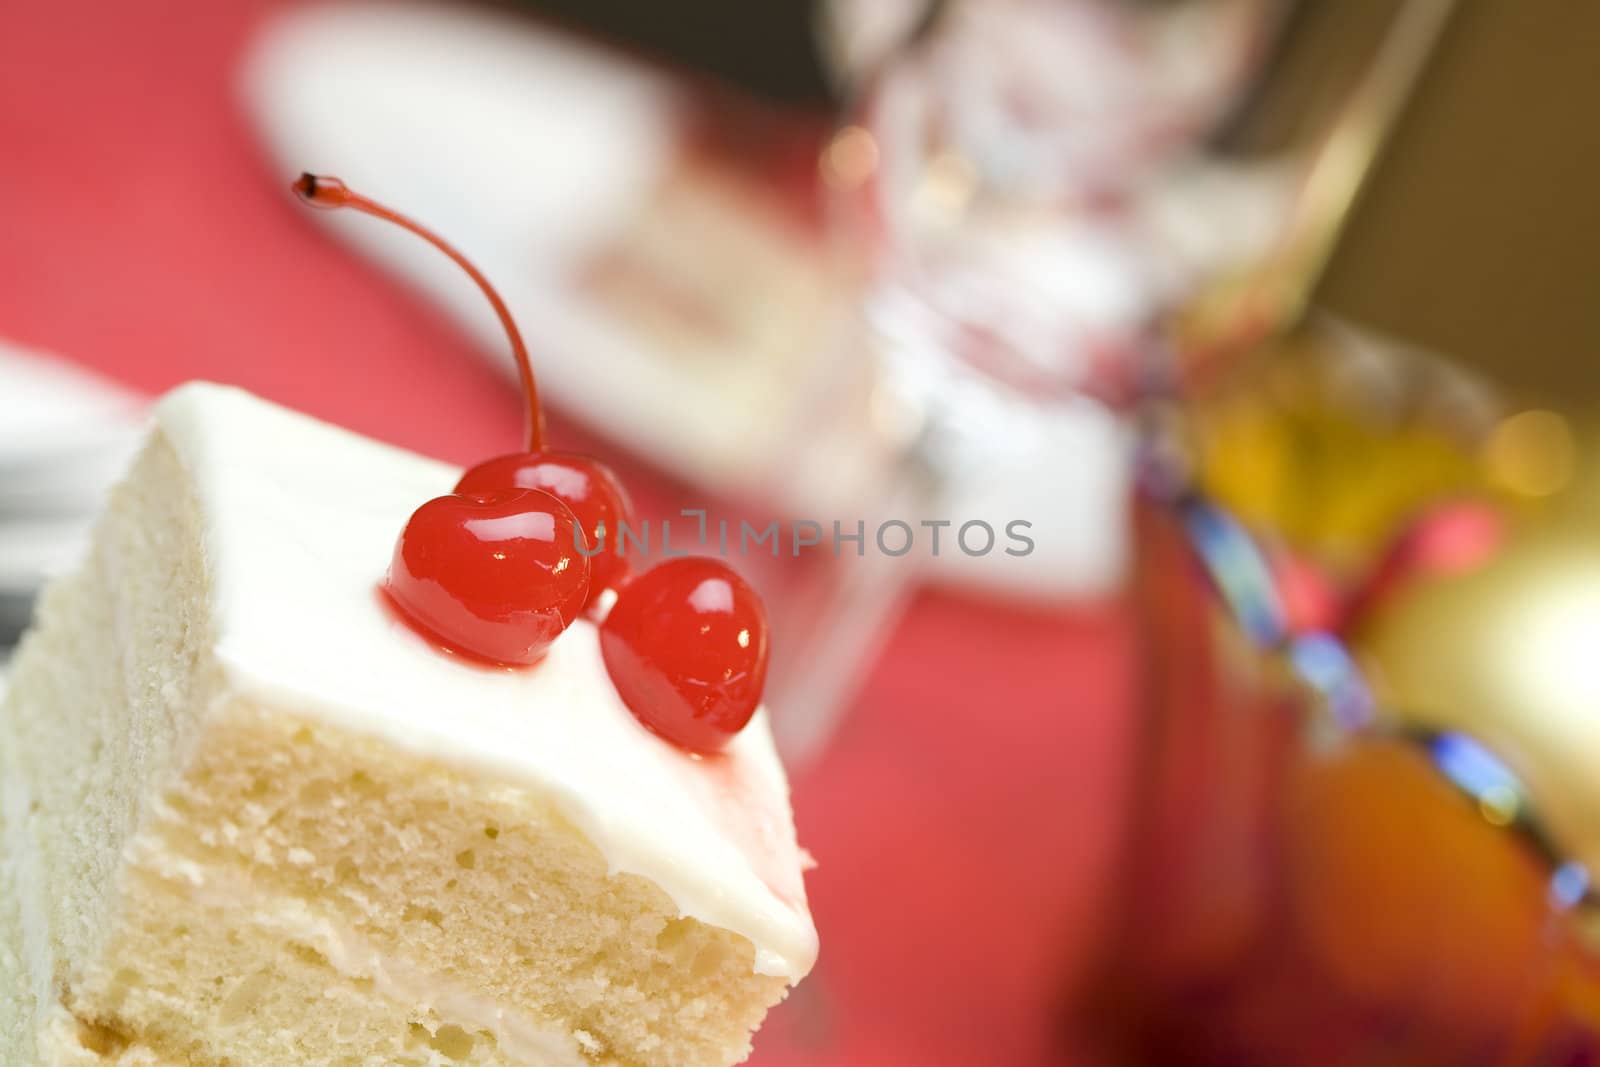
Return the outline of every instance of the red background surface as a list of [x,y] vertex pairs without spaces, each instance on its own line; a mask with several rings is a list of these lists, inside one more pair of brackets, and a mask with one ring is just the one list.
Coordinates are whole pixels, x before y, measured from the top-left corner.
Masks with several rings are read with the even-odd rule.
[[[167,0],[157,3],[18,2],[0,6],[0,336],[56,351],[152,393],[194,376],[223,380],[378,437],[462,463],[503,450],[520,434],[516,396],[450,325],[313,228],[258,152],[233,90],[234,65],[270,3]],[[918,597],[826,759],[794,782],[799,831],[822,865],[808,879],[824,951],[817,972],[774,1017],[758,1044],[759,1065],[1025,1065],[1081,1062],[1063,1023],[1063,1004],[1094,937],[1125,786],[1130,658],[1127,619],[1116,607],[1048,614],[932,592]],[[672,499],[677,487],[639,464],[619,462],[645,509]],[[611,451],[556,418],[557,445]]]

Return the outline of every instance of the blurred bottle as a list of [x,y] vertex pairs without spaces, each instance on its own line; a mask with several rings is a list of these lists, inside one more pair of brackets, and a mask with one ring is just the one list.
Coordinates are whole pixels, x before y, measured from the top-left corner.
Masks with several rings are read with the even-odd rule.
[[[892,424],[939,483],[934,506],[942,516],[1031,519],[1037,529],[1038,554],[1016,562],[949,556],[932,573],[1038,599],[1103,594],[1118,587],[1126,546],[1118,502],[1126,486],[1130,437],[1115,410],[1140,372],[1136,356],[1149,318],[1193,284],[1196,275],[1174,260],[1148,218],[1149,190],[1199,146],[1227,110],[1251,67],[1264,4],[1253,0],[1134,4],[1104,0],[960,0],[945,4],[915,40],[879,68],[852,72],[855,105],[821,161],[839,229],[866,246],[860,336],[847,355],[877,380],[871,392],[881,423]],[[836,0],[829,25],[859,25],[865,4]]]
[[[1252,63],[1263,4],[1260,0],[1208,0],[1158,6],[1102,0],[961,0],[936,6],[838,0],[821,8],[837,71],[855,101],[820,159],[837,233],[859,252],[863,265],[858,312],[837,342],[810,410],[797,403],[785,498],[852,502],[871,530],[884,521],[906,523],[917,541],[910,557],[827,560],[804,581],[826,604],[804,614],[824,622],[786,669],[775,664],[774,686],[789,695],[790,714],[775,726],[790,753],[808,753],[832,731],[844,692],[910,591],[924,581],[958,582],[984,593],[1058,605],[1119,591],[1129,555],[1125,516],[1133,437],[1120,405],[1139,373],[1136,356],[1149,318],[1195,279],[1176,268],[1146,218],[1147,188],[1201,142],[1225,113]],[[968,551],[987,528],[1005,546],[1011,530],[1023,531],[1026,551]]]
[[[1118,1062],[1224,1064],[1600,1064],[1600,907],[1591,876],[1600,864],[1600,494],[1600,383],[1591,366],[1600,345],[1600,308],[1583,290],[1600,232],[1590,193],[1600,175],[1600,133],[1566,116],[1561,103],[1600,91],[1590,54],[1600,35],[1600,11],[1559,21],[1524,5],[1463,5],[1355,215],[1337,220],[1265,285],[1257,343],[1182,365],[1183,406],[1162,419],[1167,476],[1239,523],[1224,534],[1186,522],[1184,508],[1149,495],[1137,508],[1149,683],[1133,826],[1113,930],[1083,1008]],[[1343,716],[1324,682],[1331,672],[1362,680],[1374,699],[1371,715]],[[1238,573],[1259,574],[1257,616],[1240,580]],[[1285,276],[1304,290],[1273,292]]]

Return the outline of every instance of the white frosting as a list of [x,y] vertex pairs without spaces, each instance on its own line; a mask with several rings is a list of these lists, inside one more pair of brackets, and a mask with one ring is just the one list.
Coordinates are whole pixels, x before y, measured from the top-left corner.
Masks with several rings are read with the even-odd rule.
[[217,654],[235,690],[361,731],[458,766],[551,794],[604,854],[612,870],[640,875],[662,887],[685,916],[741,934],[756,946],[756,971],[797,981],[811,969],[818,941],[805,901],[785,779],[762,710],[721,756],[700,762],[644,730],[621,703],[602,664],[595,627],[579,621],[558,640],[542,664],[527,670],[493,670],[456,661],[425,642],[385,610],[376,591],[405,520],[426,499],[451,491],[458,469],[374,442],[225,387],[196,382],[176,390],[157,404],[156,419],[195,483],[200,501],[217,628]]

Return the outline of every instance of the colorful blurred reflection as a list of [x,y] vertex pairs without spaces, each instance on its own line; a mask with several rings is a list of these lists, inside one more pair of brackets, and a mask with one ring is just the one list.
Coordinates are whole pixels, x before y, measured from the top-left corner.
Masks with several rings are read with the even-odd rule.
[[[1339,345],[1256,369],[1178,419],[1183,438],[1136,505],[1146,693],[1134,830],[1117,896],[1118,913],[1084,1017],[1102,1034],[1113,1061],[1137,1064],[1600,1065],[1600,905],[1588,873],[1600,857],[1600,722],[1570,653],[1587,639],[1592,660],[1600,634],[1600,526],[1581,504],[1551,497],[1548,478],[1506,479],[1503,437],[1517,419],[1441,369],[1387,363],[1377,374],[1353,366]],[[1548,425],[1535,428],[1540,463],[1554,455]],[[1578,481],[1582,466],[1568,450],[1563,478]]]
[[1583,867],[1561,856],[1524,812],[1524,787],[1500,758],[1464,733],[1409,733],[1379,728],[1347,733],[1336,724],[1325,698],[1283,661],[1261,654],[1223,604],[1183,524],[1161,506],[1145,503],[1138,522],[1150,685],[1138,827],[1120,893],[1121,916],[1090,1016],[1125,1062],[1220,1064],[1600,1064],[1600,921]]

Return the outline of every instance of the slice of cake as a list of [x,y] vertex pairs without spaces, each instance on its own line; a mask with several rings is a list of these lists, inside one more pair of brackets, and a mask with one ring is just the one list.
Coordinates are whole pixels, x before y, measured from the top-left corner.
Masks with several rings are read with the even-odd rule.
[[724,1065],[742,1060],[765,1011],[811,968],[816,950],[783,776],[762,713],[719,754],[696,758],[645,730],[616,695],[592,623],[577,621],[533,668],[492,668],[441,653],[396,617],[377,591],[398,531],[421,501],[451,490],[457,470],[381,445],[222,387],[190,384],[160,402],[151,439],[116,492],[83,567],[48,590],[15,661],[0,721],[5,845],[0,891],[0,1064],[534,1065]]

